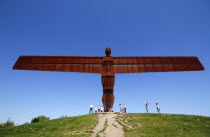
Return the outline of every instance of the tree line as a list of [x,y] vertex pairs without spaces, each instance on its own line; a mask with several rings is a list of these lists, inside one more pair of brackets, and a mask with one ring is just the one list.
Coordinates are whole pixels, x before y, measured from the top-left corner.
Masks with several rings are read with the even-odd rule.
[[[50,120],[50,117],[49,117],[42,115],[37,117],[36,117],[31,120],[31,123],[41,122]],[[0,129],[3,128],[10,128],[16,126],[14,122],[10,120],[12,119],[9,118],[5,123],[0,124]],[[24,123],[27,124],[29,123]]]

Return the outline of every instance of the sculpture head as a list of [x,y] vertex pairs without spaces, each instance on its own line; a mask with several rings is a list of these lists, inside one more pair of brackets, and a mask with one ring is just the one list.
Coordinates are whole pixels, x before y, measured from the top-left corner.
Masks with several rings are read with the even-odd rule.
[[106,56],[110,56],[111,52],[111,49],[110,48],[106,48],[105,50]]

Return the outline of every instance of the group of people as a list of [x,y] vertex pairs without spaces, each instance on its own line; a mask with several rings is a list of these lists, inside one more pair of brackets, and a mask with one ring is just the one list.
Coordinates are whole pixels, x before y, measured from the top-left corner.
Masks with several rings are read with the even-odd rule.
[[[102,112],[104,112],[104,110],[103,106],[99,105],[95,107],[95,113]],[[90,107],[89,114],[93,113],[93,106],[94,108],[93,104],[90,104]]]
[[[95,113],[104,112],[104,107],[100,105],[99,105],[95,107]],[[126,104],[124,104],[124,108],[123,109],[122,104],[118,105],[120,106],[120,112],[125,113],[126,113]],[[93,108],[94,108],[93,104],[90,104],[90,107],[89,114],[92,114],[93,112]],[[113,112],[115,111],[111,108],[110,107],[109,112]]]
[[[95,113],[104,112],[104,110],[103,106],[99,105],[95,107]],[[122,105],[123,104],[119,104],[120,112],[122,113],[126,113],[126,104]],[[156,106],[157,112],[160,116],[161,115],[160,110],[159,104],[157,103],[156,102]],[[93,113],[93,107],[94,107],[91,103],[90,106],[89,114]],[[145,102],[145,104],[146,112],[149,113],[148,108],[148,102]],[[110,112],[114,112],[113,109],[110,109],[109,113]]]
[[[157,112],[160,116],[161,115],[160,110],[159,104],[157,103],[156,102],[156,106]],[[148,102],[145,102],[145,106],[147,113],[149,113],[148,108]]]
[[124,104],[123,108],[121,103],[120,105],[119,103],[120,111],[120,112],[125,113],[126,113],[126,104]]

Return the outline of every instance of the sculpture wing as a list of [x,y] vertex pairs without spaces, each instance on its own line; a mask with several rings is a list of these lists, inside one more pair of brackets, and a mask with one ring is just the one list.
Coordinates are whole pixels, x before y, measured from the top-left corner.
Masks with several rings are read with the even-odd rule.
[[177,71],[197,71],[204,70],[204,68],[197,57],[175,57],[177,56],[169,57],[153,57],[147,56],[149,57],[114,57],[114,61],[115,65],[114,67],[115,69],[115,73],[130,73],[149,72],[158,72]]
[[89,56],[20,56],[13,67],[13,69],[24,70],[31,70],[48,71],[52,71],[71,72],[75,72],[94,73],[101,73],[102,63],[102,61],[103,57],[97,56],[99,57]]

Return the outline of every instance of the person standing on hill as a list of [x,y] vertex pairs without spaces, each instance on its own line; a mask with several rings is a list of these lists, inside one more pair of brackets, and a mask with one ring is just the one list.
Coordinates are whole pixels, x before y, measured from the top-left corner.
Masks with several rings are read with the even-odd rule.
[[90,106],[89,114],[92,113],[93,113],[93,105],[91,103]]
[[157,102],[156,104],[157,112],[160,116],[161,115],[160,110],[160,108]]
[[96,105],[95,109],[95,113],[97,113],[97,109],[98,109]]
[[124,113],[126,113],[126,104],[124,104]]
[[145,106],[147,113],[149,113],[148,110],[148,102],[145,102]]
[[113,112],[115,111],[111,108],[110,107],[109,112]]
[[103,106],[100,106],[102,107],[100,108],[102,113],[104,110]]
[[102,111],[101,110],[101,107],[102,106],[98,105],[98,112]]
[[122,104],[119,104],[120,110],[121,113],[122,111]]

